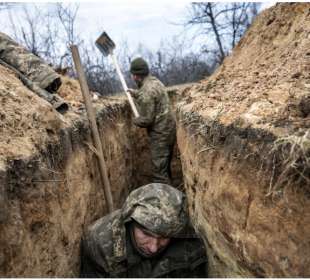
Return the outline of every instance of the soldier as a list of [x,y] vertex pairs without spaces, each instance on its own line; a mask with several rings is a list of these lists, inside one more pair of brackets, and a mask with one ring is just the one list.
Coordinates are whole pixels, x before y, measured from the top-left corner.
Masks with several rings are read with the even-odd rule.
[[55,93],[61,85],[61,77],[53,69],[40,58],[29,51],[17,43],[5,34],[0,32],[0,64],[14,72],[21,81],[32,91],[52,105],[55,110],[62,114],[66,113],[69,108],[68,104],[59,96]]
[[175,141],[176,128],[174,118],[173,118],[170,106],[169,98],[164,85],[156,78],[150,75],[148,65],[144,59],[140,58],[137,58],[132,61],[130,68],[131,74],[139,89],[137,90],[129,89],[129,90],[133,97],[139,113],[140,117],[134,119],[134,124],[143,128],[147,128],[148,135],[150,144],[152,164],[152,169],[153,177],[152,182],[157,182],[171,184],[171,171],[170,167],[172,156],[173,148]]
[[183,193],[168,185],[159,183],[152,183],[134,190],[127,198],[122,208],[96,221],[87,231],[82,242],[81,277],[128,277],[132,278],[179,277],[207,277],[207,261],[206,252],[202,241],[198,238],[189,224],[189,220],[187,215],[185,198]]
[[41,88],[46,90],[52,93],[57,91],[61,84],[61,80],[59,75],[47,64],[40,58],[33,54],[23,47],[16,42],[11,38],[5,34],[0,32],[0,58],[6,63],[10,65],[16,69],[30,80],[35,83]]

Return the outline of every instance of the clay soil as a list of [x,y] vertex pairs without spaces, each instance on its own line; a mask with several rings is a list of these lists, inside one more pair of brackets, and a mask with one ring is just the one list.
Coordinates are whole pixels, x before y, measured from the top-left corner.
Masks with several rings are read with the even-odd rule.
[[[83,231],[89,224],[106,214],[106,206],[95,153],[92,146],[90,130],[78,82],[65,76],[59,94],[70,104],[70,110],[64,115],[60,115],[46,102],[27,89],[8,69],[0,67],[0,101],[2,109],[0,115],[0,220],[0,276],[13,277],[77,277],[79,272],[79,246]],[[124,95],[97,99],[93,104],[96,111],[97,123],[102,142],[113,197],[116,209],[120,207],[130,191],[151,181],[150,154],[145,130],[137,128],[132,124],[130,109]],[[180,160],[175,158],[173,162],[175,185],[180,186],[182,179]]]
[[[257,168],[266,165],[263,169],[271,171],[278,165],[279,171],[275,171],[278,183],[268,181],[272,185],[289,184],[288,180],[299,180],[299,184],[310,192],[310,166],[308,161],[310,137],[309,130],[310,124],[310,23],[309,3],[292,3],[288,4],[279,4],[261,13],[230,55],[213,75],[187,91],[182,102],[182,121],[201,126],[201,133],[209,137],[213,145],[227,145],[227,141],[236,141],[234,149],[241,149],[240,142],[229,138],[236,130],[244,143],[247,139],[256,142],[248,145],[248,149],[242,151],[244,157],[250,157]],[[200,120],[204,119],[208,124],[205,128],[203,122],[199,124]],[[271,177],[263,174],[262,180]],[[263,158],[257,161],[257,157]]]
[[[70,110],[64,115],[58,114],[49,103],[39,97],[34,93],[27,89],[19,79],[9,70],[0,65],[0,100],[2,109],[0,113],[0,167],[3,165],[5,160],[12,158],[26,157],[33,154],[49,143],[53,142],[57,137],[56,135],[59,130],[71,126],[77,119],[86,119],[86,113],[80,88],[78,81],[65,76],[62,77],[62,84],[58,93],[70,106]],[[122,96],[111,98],[101,98],[97,101],[94,101],[94,107],[98,110],[107,107],[111,107],[124,104],[125,100]]]
[[[13,73],[0,66],[0,101],[2,109],[0,113],[0,245],[0,276],[15,277],[37,277],[48,276],[69,277],[78,276],[79,268],[79,246],[83,231],[89,224],[106,214],[106,206],[95,153],[92,145],[91,134],[78,81],[62,76],[62,85],[58,93],[70,104],[70,110],[64,115],[57,113],[50,104],[26,88]],[[151,182],[150,152],[145,129],[136,128],[132,123],[130,109],[124,94],[111,97],[102,97],[93,102],[96,112],[97,122],[107,166],[107,170],[112,190],[112,194],[116,208],[120,207],[130,191],[140,186]],[[173,163],[174,184],[179,187],[183,181],[180,160],[175,157]]]
[[[309,205],[307,193],[299,193],[297,188],[272,189],[276,181],[291,176],[290,187],[302,184],[305,190],[309,190],[310,177],[308,160],[310,116],[310,3],[289,3],[276,6],[263,12],[219,69],[209,78],[184,90],[180,104],[176,105],[178,120],[178,141],[181,151],[182,166],[193,219],[216,259],[227,272],[218,276],[300,276],[309,275]],[[94,205],[100,204],[100,211],[104,208],[98,185],[99,180],[93,154],[83,141],[90,140],[86,125],[86,115],[78,82],[64,76],[59,94],[71,104],[71,110],[63,116],[54,111],[50,105],[30,91],[8,70],[0,66],[0,172],[4,171],[11,159],[15,162],[7,176],[14,177],[13,185],[0,186],[0,196],[12,192],[7,203],[9,227],[2,227],[7,239],[1,240],[10,256],[5,258],[0,252],[0,263],[6,270],[6,275],[75,276],[78,270],[78,245],[85,219],[89,222],[101,215]],[[100,98],[95,104],[98,111],[105,108],[99,118],[102,124],[101,131],[109,134],[103,144],[113,185],[123,185],[122,190],[118,189],[114,193],[120,202],[129,191],[124,186],[136,187],[149,181],[149,155],[144,131],[131,127],[129,109],[123,97]],[[49,170],[35,172],[33,155],[45,154],[45,168],[50,168],[50,155],[59,154],[69,148],[70,159],[59,156],[70,184],[49,182],[43,187],[32,182],[32,176],[49,176]],[[29,177],[27,188],[23,188],[24,183],[18,181],[21,173]],[[70,231],[75,227],[77,232],[74,242],[70,242]],[[118,162],[126,176],[118,177]],[[179,177],[181,173],[178,161],[173,162]],[[31,250],[36,252],[34,258],[26,262]],[[54,233],[53,246],[49,246],[50,232]],[[69,147],[61,148],[60,137]],[[73,259],[62,260],[67,255],[73,258],[74,265],[69,264]],[[88,167],[80,173],[81,163]],[[49,153],[48,147],[55,145],[53,152]],[[61,173],[62,167],[58,166],[56,171]],[[80,182],[74,186],[74,179]],[[57,247],[61,239],[61,249]],[[125,170],[128,165],[133,169]]]
[[209,78],[192,88],[191,101],[192,110],[197,112],[204,116],[215,117],[225,125],[238,121],[241,127],[246,127],[249,123],[253,127],[271,130],[277,134],[292,133],[300,129],[305,130],[310,127],[310,102],[309,98],[310,90],[310,16],[309,11],[310,3],[298,4],[291,3],[264,11],[257,19],[221,67]]
[[15,77],[13,73],[1,66],[0,67],[0,99],[1,105],[0,120],[0,166],[3,165],[3,161],[8,158],[14,157],[29,156],[52,137],[54,131],[59,129],[66,124],[62,117],[54,112],[51,106],[46,102],[38,97],[24,86],[20,80]]
[[178,128],[178,144],[180,149],[186,192],[188,196],[192,220],[207,244],[210,264],[210,272],[212,277],[310,277],[309,265],[310,183],[310,134],[310,3],[281,3],[261,13],[231,54],[211,77],[186,90],[177,110]]

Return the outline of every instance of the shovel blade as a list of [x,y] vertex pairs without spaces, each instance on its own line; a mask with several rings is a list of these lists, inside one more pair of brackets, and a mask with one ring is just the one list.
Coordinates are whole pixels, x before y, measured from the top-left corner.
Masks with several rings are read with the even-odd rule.
[[112,40],[108,35],[106,32],[103,32],[98,39],[97,39],[95,43],[98,48],[103,54],[105,56],[107,56],[113,53],[113,51],[115,48],[116,47],[114,42]]

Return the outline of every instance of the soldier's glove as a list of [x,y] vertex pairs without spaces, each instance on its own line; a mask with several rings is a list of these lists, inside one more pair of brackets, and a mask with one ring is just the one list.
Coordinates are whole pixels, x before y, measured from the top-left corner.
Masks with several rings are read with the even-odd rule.
[[150,121],[146,118],[141,116],[139,117],[133,118],[133,123],[137,126],[142,128],[146,128],[150,126]]
[[131,88],[127,88],[129,89],[127,90],[133,98],[137,98],[137,92],[139,91]]
[[143,124],[141,122],[141,118],[140,117],[136,117],[132,119],[134,120],[133,121],[134,125],[139,126],[137,127],[142,127]]

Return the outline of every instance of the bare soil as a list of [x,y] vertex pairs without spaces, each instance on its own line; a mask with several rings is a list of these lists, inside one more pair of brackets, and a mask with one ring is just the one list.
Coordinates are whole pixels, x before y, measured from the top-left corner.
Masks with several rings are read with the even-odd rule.
[[[0,264],[0,277],[77,277],[79,272],[79,247],[84,228],[98,218],[106,214],[106,205],[95,153],[92,145],[91,134],[78,82],[65,76],[59,93],[70,105],[70,110],[64,116],[54,111],[51,105],[26,88],[11,72],[0,66],[0,101],[2,109],[0,113]],[[102,141],[115,207],[120,207],[130,191],[144,184],[151,182],[151,171],[149,147],[145,130],[137,128],[132,124],[130,109],[125,97],[121,95],[105,98],[101,98],[93,102],[96,112],[97,122]],[[180,185],[182,181],[182,174],[180,159],[175,158],[173,162],[175,184]]]
[[246,34],[220,68],[211,77],[184,91],[183,98],[177,108],[178,130],[178,143],[180,150],[186,192],[188,196],[192,220],[207,244],[210,264],[210,276],[218,277],[309,277],[310,273],[309,253],[310,195],[310,139],[309,135],[310,117],[309,105],[310,99],[310,3],[281,3],[261,13]]
[[15,77],[13,73],[1,66],[0,67],[0,100],[1,104],[0,123],[0,166],[3,165],[3,161],[7,158],[13,157],[28,156],[35,152],[41,146],[52,138],[54,132],[64,126],[64,120],[60,115],[55,113],[49,103],[44,101],[26,88],[19,79]]
[[[78,81],[65,76],[62,77],[62,85],[57,93],[68,102],[71,108],[65,115],[61,115],[54,110],[50,104],[25,87],[21,81],[9,70],[0,65],[0,100],[2,109],[0,115],[1,122],[0,125],[0,167],[7,158],[30,156],[49,143],[57,140],[57,132],[62,129],[70,126],[77,120],[81,118],[86,119],[86,113],[83,102],[82,95]],[[125,103],[125,97],[116,97],[112,98],[101,98],[97,101],[94,101],[94,106],[98,111],[108,107],[111,109]]]
[[230,56],[226,58],[223,65],[209,78],[192,88],[190,97],[192,110],[204,116],[215,117],[222,123],[226,125],[239,121],[242,127],[250,125],[255,128],[267,129],[276,134],[292,133],[299,129],[308,129],[310,125],[310,108],[309,104],[310,84],[310,24],[309,3],[297,4],[292,3],[285,5],[278,4],[275,8],[269,9],[260,14],[246,34],[235,48]]
[[[310,3],[282,3],[263,12],[215,74],[200,83],[184,87],[182,96],[173,95],[172,100],[181,101],[175,106],[178,123],[178,143],[184,176],[186,193],[189,199],[189,209],[196,228],[202,235],[209,249],[211,276],[235,276],[300,277],[309,276],[309,243],[310,207],[309,203],[310,177],[309,155],[310,97]],[[65,77],[58,93],[70,103],[72,110],[63,116],[54,111],[50,105],[30,91],[8,70],[0,66],[0,203],[1,207],[0,218],[0,276],[60,276],[64,277],[77,276],[79,261],[79,243],[84,226],[105,213],[105,206],[97,170],[95,156],[90,146],[91,136],[78,82]],[[150,171],[148,146],[145,131],[132,126],[130,110],[124,97],[101,98],[94,102],[114,197],[120,205],[130,190],[150,181]],[[182,173],[179,160],[174,158],[174,170],[178,180]],[[174,183],[182,188],[182,179]]]

